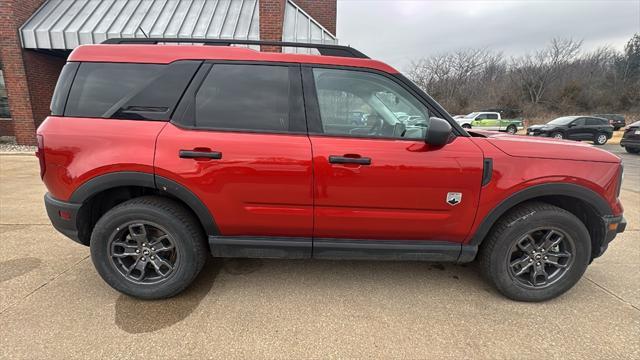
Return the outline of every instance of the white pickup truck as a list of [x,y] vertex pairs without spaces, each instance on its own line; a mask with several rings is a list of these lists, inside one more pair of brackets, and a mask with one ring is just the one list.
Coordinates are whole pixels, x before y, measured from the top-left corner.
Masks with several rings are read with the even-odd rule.
[[500,113],[496,112],[473,112],[464,116],[457,116],[453,118],[465,129],[477,128],[485,130],[502,131],[512,134],[518,133],[516,131],[524,129],[524,126],[522,120],[516,119],[502,119]]

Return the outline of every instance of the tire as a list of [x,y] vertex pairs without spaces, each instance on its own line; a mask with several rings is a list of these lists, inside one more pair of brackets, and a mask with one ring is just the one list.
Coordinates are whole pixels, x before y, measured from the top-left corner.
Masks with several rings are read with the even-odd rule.
[[563,133],[559,132],[555,132],[550,135],[551,138],[559,139],[563,139],[565,138]]
[[[496,223],[482,245],[478,258],[482,273],[496,288],[501,293],[507,297],[518,301],[537,302],[552,299],[564,293],[576,284],[587,268],[591,255],[591,243],[590,236],[585,226],[577,217],[565,210],[543,202],[530,202],[518,206],[511,210]],[[558,246],[545,252],[538,248],[534,256],[537,260],[530,259],[518,244],[528,243],[527,234],[536,237],[538,233],[547,234],[541,229],[551,229],[558,235],[564,235]],[[542,268],[550,273],[555,268],[548,263],[547,255],[551,260],[566,266],[556,277],[545,278],[548,283],[543,283],[540,277],[535,277],[539,284],[531,283],[537,264],[542,263]],[[524,269],[530,271],[518,277],[515,269]],[[562,257],[558,255],[569,252],[571,257]],[[525,264],[521,267],[510,266],[514,263]]]
[[506,132],[512,135],[515,135],[517,132],[517,127],[514,125],[510,125],[506,127]]
[[181,204],[166,198],[151,196],[146,196],[132,199],[116,206],[107,212],[98,220],[91,235],[90,250],[93,263],[100,276],[113,288],[125,294],[142,299],[159,299],[175,296],[187,287],[195,278],[204,266],[208,253],[203,231],[190,212]]
[[640,153],[640,149],[638,148],[632,148],[627,146],[623,147],[625,148],[626,152],[633,154],[637,154]]
[[620,126],[616,126],[612,129],[615,131],[621,130],[620,129],[621,127]]
[[595,137],[593,141],[595,145],[605,145],[608,139],[605,133],[598,133]]
[[469,124],[465,124],[461,125],[462,127],[462,128],[466,129],[470,129],[473,127]]

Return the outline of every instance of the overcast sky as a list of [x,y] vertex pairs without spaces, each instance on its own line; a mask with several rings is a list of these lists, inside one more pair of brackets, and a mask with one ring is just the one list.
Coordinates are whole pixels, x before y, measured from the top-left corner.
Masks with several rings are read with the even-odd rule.
[[384,61],[404,71],[413,59],[467,47],[487,47],[502,52],[507,56],[518,55],[543,47],[554,37],[571,38],[584,41],[583,49],[587,50],[606,45],[621,49],[633,34],[640,31],[640,0],[581,1],[577,0],[538,1],[530,0],[508,1],[458,1],[342,0],[338,0],[337,35],[341,44],[353,46],[371,57]]

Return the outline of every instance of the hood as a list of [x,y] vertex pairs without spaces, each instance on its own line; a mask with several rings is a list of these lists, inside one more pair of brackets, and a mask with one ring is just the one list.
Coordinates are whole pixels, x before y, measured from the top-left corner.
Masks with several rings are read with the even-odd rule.
[[609,152],[598,148],[590,144],[574,141],[553,139],[513,135],[504,135],[499,133],[489,132],[481,132],[491,144],[510,156],[528,158],[538,158],[603,162],[620,163],[620,158]]

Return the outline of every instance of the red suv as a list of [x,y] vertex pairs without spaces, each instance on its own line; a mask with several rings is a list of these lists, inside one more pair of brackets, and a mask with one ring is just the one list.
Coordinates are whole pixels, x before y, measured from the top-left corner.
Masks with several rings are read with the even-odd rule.
[[[552,139],[536,139],[462,129],[439,104],[390,66],[371,59],[347,46],[238,41],[241,45],[303,47],[320,55],[264,52],[230,45],[229,41],[196,39],[202,46],[170,45],[187,39],[111,39],[106,44],[81,46],[72,52],[60,76],[51,105],[52,115],[37,129],[42,180],[47,185],[46,208],[54,227],[70,238],[89,247],[94,265],[105,281],[123,293],[146,299],[174,296],[190,284],[202,268],[208,253],[218,257],[415,260],[465,263],[477,258],[482,271],[501,293],[515,300],[540,301],[563,294],[579,280],[589,263],[604,252],[611,240],[626,227],[619,195],[623,170],[618,157],[589,145]],[[363,112],[363,121],[353,123],[352,113]]]

